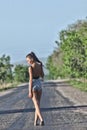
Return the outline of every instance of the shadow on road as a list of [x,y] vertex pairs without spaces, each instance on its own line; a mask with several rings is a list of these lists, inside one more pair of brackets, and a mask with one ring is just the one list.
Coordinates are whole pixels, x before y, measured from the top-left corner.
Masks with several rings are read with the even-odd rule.
[[[87,105],[80,105],[76,106],[70,106],[56,107],[51,107],[45,108],[41,108],[41,111],[45,112],[48,111],[55,111],[68,110],[74,110],[84,108],[86,109],[87,107]],[[36,110],[34,108],[28,109],[29,108],[25,109],[27,108],[23,109],[19,109],[7,110],[0,110],[0,114],[7,114],[20,113],[33,112]]]

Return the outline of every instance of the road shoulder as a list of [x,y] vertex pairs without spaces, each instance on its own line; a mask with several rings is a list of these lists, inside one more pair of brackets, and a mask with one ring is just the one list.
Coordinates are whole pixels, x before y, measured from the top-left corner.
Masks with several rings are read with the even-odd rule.
[[[54,81],[56,84],[57,82],[57,85],[56,90],[60,92],[65,98],[67,98],[74,103],[75,106],[83,106],[87,106],[87,92],[84,92],[80,90],[77,88],[75,88],[71,86],[67,83],[66,82],[57,80],[58,81]],[[86,107],[86,111],[85,111],[87,114],[87,107]]]

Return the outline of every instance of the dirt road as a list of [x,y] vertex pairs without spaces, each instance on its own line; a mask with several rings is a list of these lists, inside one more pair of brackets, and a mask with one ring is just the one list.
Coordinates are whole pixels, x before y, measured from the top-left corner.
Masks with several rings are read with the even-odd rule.
[[[45,121],[45,126],[33,126],[34,116],[34,107],[32,102],[31,99],[28,98],[28,85],[22,85],[19,87],[4,93],[5,94],[1,94],[0,99],[0,130],[87,130],[87,112],[86,114],[87,108],[87,100],[85,99],[84,104],[82,100],[81,103],[80,100],[82,95],[82,92],[81,92],[78,90],[73,89],[63,81],[47,81],[43,83],[43,93],[41,101],[41,107],[42,113],[44,117]],[[80,98],[78,97],[79,98],[75,98],[76,93],[79,93]],[[86,98],[87,98],[87,96],[86,92],[84,95],[86,95],[85,98]],[[72,92],[73,90],[73,94]]]

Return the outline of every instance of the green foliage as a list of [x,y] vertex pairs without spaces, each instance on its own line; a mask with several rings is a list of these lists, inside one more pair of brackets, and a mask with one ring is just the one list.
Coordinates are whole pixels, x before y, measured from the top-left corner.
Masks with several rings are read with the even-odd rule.
[[[55,79],[57,75],[56,76],[57,72],[56,74],[57,70],[56,68],[52,63],[52,61],[51,57],[49,57],[48,62],[49,62],[47,65],[47,70],[48,68],[50,75],[49,73],[49,78],[54,79]],[[50,62],[51,64],[49,65]]]
[[56,41],[57,46],[56,50],[54,50],[52,55],[48,57],[47,63],[47,67],[49,71],[49,75],[50,75],[52,79],[53,77],[58,78],[59,76],[62,77],[83,77],[87,78],[87,20],[80,20],[75,23],[76,24],[69,25],[67,29],[61,31],[59,37],[60,37],[59,41]]
[[6,82],[12,82],[13,78],[12,73],[12,69],[13,65],[11,64],[10,63],[10,56],[3,55],[0,59],[0,81],[1,83]]
[[13,66],[10,62],[10,56],[2,55],[2,57],[0,57],[0,84],[8,83],[15,82],[13,81],[18,82],[27,82],[28,80],[28,67],[23,65],[16,65],[14,69]]
[[87,82],[83,82],[74,80],[72,80],[68,81],[69,84],[76,88],[78,88],[83,91],[87,92]]
[[16,66],[14,70],[14,77],[15,81],[20,82],[27,82],[28,80],[28,76],[29,78],[28,73],[28,67],[23,65],[19,65],[21,64],[17,65]]
[[64,54],[63,57],[63,59],[65,67],[64,69],[68,70],[70,70],[65,72],[68,72],[71,76],[72,77],[84,77],[82,76],[86,75],[87,69],[87,53],[86,55],[87,47],[87,40],[86,36],[87,32],[87,22],[85,21],[78,21],[77,23],[71,26],[66,30],[65,30],[60,33],[61,43],[61,48]]
[[63,76],[62,72],[63,74],[62,67],[62,63],[63,65],[62,61],[63,63],[61,56],[62,58],[62,54],[60,50],[59,49],[57,50],[58,49],[54,50],[53,54],[50,56],[49,56],[46,64],[47,68],[49,71],[49,79],[55,79],[59,77],[62,77]]

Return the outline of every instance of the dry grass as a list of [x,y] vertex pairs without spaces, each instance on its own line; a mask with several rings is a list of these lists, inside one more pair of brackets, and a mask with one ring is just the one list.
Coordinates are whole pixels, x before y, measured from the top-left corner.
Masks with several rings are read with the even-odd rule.
[[17,87],[18,83],[14,82],[16,83],[6,83],[0,84],[0,91],[2,91],[12,88]]

